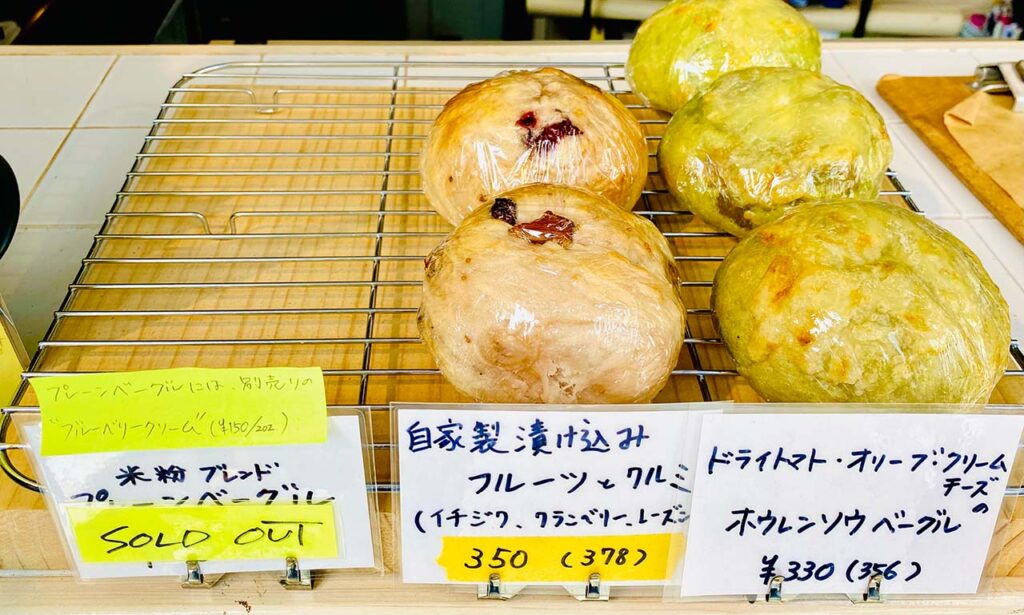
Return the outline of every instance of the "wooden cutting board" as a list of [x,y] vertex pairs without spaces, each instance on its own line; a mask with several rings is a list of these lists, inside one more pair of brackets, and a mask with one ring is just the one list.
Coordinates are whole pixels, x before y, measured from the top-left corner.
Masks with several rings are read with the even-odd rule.
[[1018,204],[984,171],[979,167],[951,136],[944,124],[944,113],[973,93],[968,85],[973,79],[969,77],[908,77],[886,74],[877,85],[878,92],[925,143],[966,186],[1020,242],[1024,243],[1024,207]]

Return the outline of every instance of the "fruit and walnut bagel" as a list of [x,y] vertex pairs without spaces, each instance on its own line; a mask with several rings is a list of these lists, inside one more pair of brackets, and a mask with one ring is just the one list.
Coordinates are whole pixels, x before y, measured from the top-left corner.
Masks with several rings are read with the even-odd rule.
[[533,71],[510,72],[466,87],[449,101],[434,122],[421,157],[421,173],[424,191],[431,205],[453,225],[500,192],[522,185],[538,182],[574,186],[600,194],[625,210],[632,209],[643,189],[648,170],[648,150],[639,122],[622,103],[593,85],[557,69],[545,68]]
[[521,403],[633,403],[650,401],[667,382],[683,343],[686,313],[679,293],[678,274],[666,239],[650,221],[622,210],[601,197],[570,187],[535,184],[508,191],[472,212],[427,258],[422,302],[418,319],[420,333],[445,377],[460,392],[479,401]]

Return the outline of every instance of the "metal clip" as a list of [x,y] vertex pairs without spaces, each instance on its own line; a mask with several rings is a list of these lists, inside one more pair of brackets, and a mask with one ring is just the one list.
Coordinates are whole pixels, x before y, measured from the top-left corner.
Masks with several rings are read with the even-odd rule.
[[194,560],[189,560],[185,562],[186,564],[186,573],[182,580],[181,587],[184,589],[207,589],[212,587],[219,579],[221,575],[215,575],[211,580],[207,580],[201,569],[198,561]]
[[579,601],[608,601],[610,592],[609,587],[601,584],[601,575],[598,573],[592,573],[585,584],[583,593],[575,596]]
[[513,597],[521,591],[524,585],[506,585],[500,580],[500,575],[496,573],[489,574],[488,583],[477,586],[477,599],[503,600],[507,600]]
[[[768,583],[767,591],[764,595],[764,601],[770,603],[782,603],[782,592],[783,576],[777,575],[771,578]],[[757,594],[747,595],[748,603],[753,604],[758,603],[759,597]]]
[[500,575],[496,573],[491,573],[487,583],[478,587],[478,591],[477,595],[478,599],[509,599],[503,593]]
[[976,68],[974,80],[970,85],[971,89],[988,93],[1009,93],[1013,95],[1014,101],[1011,109],[1015,112],[1024,112],[1024,60],[1020,61],[980,65]]
[[283,576],[280,580],[280,584],[287,590],[310,590],[313,588],[311,571],[299,568],[297,558],[293,557],[287,557],[285,561],[285,571]]
[[783,576],[777,575],[772,577],[768,585],[768,590],[765,596],[766,602],[773,603],[782,603],[782,594]]
[[863,594],[863,602],[879,603],[884,601],[881,595],[881,583],[883,579],[882,574],[874,574],[869,578],[866,593]]

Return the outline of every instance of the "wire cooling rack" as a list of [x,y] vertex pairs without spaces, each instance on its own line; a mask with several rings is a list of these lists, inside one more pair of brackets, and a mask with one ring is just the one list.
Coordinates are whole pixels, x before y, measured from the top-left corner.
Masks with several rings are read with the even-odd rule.
[[[465,401],[443,380],[416,335],[415,318],[422,277],[422,258],[451,228],[428,205],[419,187],[418,153],[430,124],[447,99],[467,84],[506,70],[558,66],[618,96],[639,117],[650,148],[650,175],[636,212],[651,219],[671,242],[681,275],[688,317],[684,351],[670,381],[656,401],[759,400],[735,370],[714,329],[708,302],[714,270],[736,240],[705,225],[674,203],[657,170],[655,152],[667,118],[647,108],[628,90],[622,64],[590,63],[514,64],[457,60],[452,62],[229,63],[184,75],[170,91],[107,218],[25,376],[184,366],[320,365],[324,370],[330,407],[361,409],[371,417],[379,491],[391,490],[387,403],[394,401]],[[1022,403],[1024,391],[1024,356],[1014,341],[996,401]],[[920,211],[892,171],[881,197]],[[6,410],[1,432],[6,432],[10,413],[38,411],[24,382],[17,407]],[[1,450],[0,465],[22,487],[37,487]]]

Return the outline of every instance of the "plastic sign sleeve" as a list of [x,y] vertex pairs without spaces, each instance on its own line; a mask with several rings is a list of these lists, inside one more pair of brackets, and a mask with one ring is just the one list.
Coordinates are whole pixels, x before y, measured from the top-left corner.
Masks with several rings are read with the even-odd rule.
[[32,378],[31,383],[40,404],[43,432],[42,455],[206,447],[321,443],[327,439],[326,400],[322,370],[318,368],[272,368],[218,369],[192,368]]

